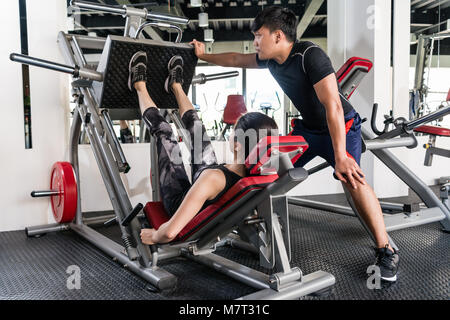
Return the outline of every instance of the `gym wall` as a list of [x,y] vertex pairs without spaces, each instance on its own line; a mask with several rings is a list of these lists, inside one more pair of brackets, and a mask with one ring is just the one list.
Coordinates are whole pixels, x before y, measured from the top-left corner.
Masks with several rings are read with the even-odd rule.
[[[25,150],[24,125],[24,106],[22,76],[22,65],[9,61],[9,54],[13,52],[21,53],[21,38],[18,0],[4,0],[0,14],[0,23],[2,32],[2,44],[0,48],[0,66],[2,77],[0,77],[0,93],[3,102],[0,111],[1,127],[0,125],[1,149],[0,166],[3,172],[0,182],[0,201],[2,208],[0,212],[0,231],[23,229],[27,226],[53,222],[48,199],[32,199],[29,194],[33,190],[48,190],[50,168],[54,162],[67,159],[66,149],[69,125],[68,91],[67,76],[47,70],[30,67],[30,84],[32,131],[32,149]],[[66,29],[66,2],[58,0],[46,0],[44,9],[42,1],[27,1],[27,23],[29,55],[40,57],[45,59],[64,62],[56,42],[57,31]]]

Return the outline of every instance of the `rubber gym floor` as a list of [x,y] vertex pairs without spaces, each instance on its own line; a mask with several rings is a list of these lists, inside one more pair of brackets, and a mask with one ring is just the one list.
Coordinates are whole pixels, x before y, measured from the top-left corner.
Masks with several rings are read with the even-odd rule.
[[[0,299],[5,300],[41,299],[46,300],[130,300],[152,300],[167,299],[220,300],[234,299],[251,293],[255,290],[206,267],[182,258],[177,258],[161,263],[164,268],[178,277],[177,287],[170,292],[152,293],[145,281],[114,261],[108,256],[71,231],[48,234],[39,238],[27,238],[24,231],[0,232]],[[305,275],[318,270],[330,272],[337,280],[332,292],[323,297],[304,297],[304,299],[353,300],[446,300],[450,299],[450,234],[442,232],[440,224],[434,223],[389,233],[400,249],[399,279],[395,284],[380,290],[367,289],[367,267],[373,263],[375,258],[372,242],[356,218],[290,205],[290,223],[292,254],[291,266],[299,266]],[[262,271],[258,266],[258,258],[251,254],[237,249],[221,248],[215,253]],[[81,273],[81,289],[69,290],[66,285],[69,275],[66,271],[70,265],[79,265]],[[118,226],[97,229],[103,234],[121,243]],[[342,197],[331,197],[338,203],[343,201]]]

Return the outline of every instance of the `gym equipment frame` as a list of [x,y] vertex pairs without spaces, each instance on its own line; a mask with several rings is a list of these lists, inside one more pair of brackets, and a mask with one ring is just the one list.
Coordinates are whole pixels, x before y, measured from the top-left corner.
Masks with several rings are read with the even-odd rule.
[[[131,112],[136,112],[136,103],[126,85],[128,62],[131,54],[139,50],[146,50],[152,64],[160,61],[166,74],[167,58],[179,53],[185,60],[185,79],[183,89],[187,92],[189,85],[237,75],[232,73],[209,76],[201,75],[194,77],[193,73],[196,61],[192,46],[186,44],[165,42],[137,38],[150,19],[152,26],[173,28],[178,31],[177,43],[181,40],[181,29],[166,23],[187,23],[187,19],[149,13],[145,10],[125,7],[121,8],[99,5],[81,1],[72,1],[71,5],[76,5],[84,9],[118,13],[127,18],[124,37],[112,36],[101,38],[59,33],[58,41],[68,66],[18,54],[12,54],[10,58],[14,61],[71,74],[75,80],[71,83],[76,102],[70,134],[70,162],[73,172],[63,165],[55,166],[55,171],[56,187],[48,191],[35,191],[32,196],[51,196],[52,204],[67,200],[66,177],[73,175],[76,182],[76,210],[63,211],[61,223],[26,228],[27,236],[36,236],[55,231],[72,230],[159,290],[172,290],[177,282],[176,277],[158,266],[158,262],[182,255],[209,266],[258,290],[243,299],[293,299],[330,288],[335,282],[335,277],[321,270],[304,276],[299,268],[290,268],[289,219],[286,192],[307,178],[306,169],[293,167],[290,158],[298,158],[308,145],[301,139],[289,137],[284,143],[276,141],[264,147],[269,156],[259,161],[261,167],[278,163],[278,173],[243,181],[247,189],[239,190],[239,200],[227,204],[226,209],[217,213],[219,217],[185,241],[161,246],[148,246],[141,243],[140,231],[143,226],[142,204],[132,206],[120,174],[129,172],[130,168],[112,125],[110,111],[128,106]],[[85,218],[81,209],[78,147],[82,125],[84,127],[114,210],[114,216],[109,215],[93,218]],[[227,244],[259,253],[261,266],[276,269],[278,273],[266,274],[213,254],[215,248]],[[123,246],[95,231],[90,225],[118,223],[122,236]],[[161,200],[158,181],[156,143],[152,136],[151,141],[152,194],[154,203]],[[182,124],[178,113],[170,109],[174,105],[167,94],[162,95],[154,91],[152,97],[160,108],[165,109],[179,130]],[[82,49],[93,49],[104,50],[97,70],[93,70],[86,62]],[[165,75],[161,71],[152,69],[152,89],[162,91]],[[238,239],[234,234],[228,235],[237,228],[253,245]],[[246,219],[255,209],[260,217],[253,219]],[[189,143],[188,137],[182,136],[184,142]]]

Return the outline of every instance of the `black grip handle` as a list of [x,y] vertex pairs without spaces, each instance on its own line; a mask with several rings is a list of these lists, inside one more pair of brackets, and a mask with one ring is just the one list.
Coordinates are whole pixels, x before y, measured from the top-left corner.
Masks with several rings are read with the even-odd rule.
[[372,114],[371,119],[371,127],[374,133],[379,136],[386,132],[383,131],[379,131],[377,128],[376,124],[376,120],[378,109],[378,105],[376,102],[373,106]]
[[138,203],[135,208],[131,211],[132,212],[121,221],[121,225],[126,227],[126,226],[130,225],[129,224],[137,215],[143,208],[143,205],[140,203]]

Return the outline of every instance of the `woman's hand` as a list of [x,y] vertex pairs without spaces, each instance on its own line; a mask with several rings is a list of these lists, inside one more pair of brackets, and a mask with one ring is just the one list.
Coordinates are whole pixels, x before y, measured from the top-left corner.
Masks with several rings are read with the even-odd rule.
[[153,239],[153,237],[156,232],[156,230],[154,229],[142,229],[140,234],[143,244],[150,245],[155,244],[155,242]]

